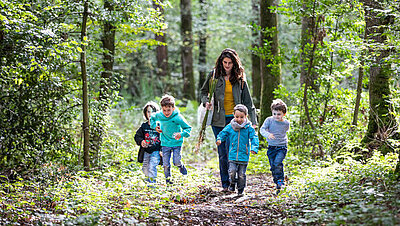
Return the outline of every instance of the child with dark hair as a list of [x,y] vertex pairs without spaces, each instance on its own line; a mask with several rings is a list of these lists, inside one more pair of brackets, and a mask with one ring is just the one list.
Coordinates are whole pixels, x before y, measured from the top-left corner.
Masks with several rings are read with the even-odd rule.
[[162,111],[156,113],[151,115],[150,122],[151,127],[161,134],[161,141],[163,161],[164,172],[167,184],[172,184],[170,168],[171,168],[170,159],[173,154],[173,164],[178,167],[180,171],[183,175],[187,175],[187,170],[185,166],[181,160],[181,147],[183,143],[183,137],[190,137],[191,127],[175,106],[175,98],[169,95],[164,95],[161,100],[160,103]]
[[152,183],[156,183],[157,173],[157,165],[159,165],[161,157],[160,155],[161,147],[160,134],[155,130],[150,127],[150,122],[149,120],[152,113],[159,111],[159,106],[154,102],[147,102],[143,109],[143,115],[146,121],[142,123],[141,127],[137,130],[134,139],[136,143],[140,146],[138,157],[138,161],[143,163],[142,170],[146,177],[146,181]]
[[218,134],[216,144],[219,146],[223,142],[228,139],[231,141],[236,141],[229,144],[229,151],[228,155],[229,165],[228,171],[230,184],[228,189],[233,192],[235,191],[235,186],[237,182],[238,195],[242,195],[246,184],[246,171],[250,156],[250,152],[253,154],[257,154],[258,151],[259,141],[254,129],[251,124],[251,122],[247,119],[248,111],[247,106],[239,104],[234,107],[233,111],[234,117],[228,125]]
[[284,168],[283,161],[287,153],[287,149],[288,143],[287,133],[290,127],[289,121],[284,118],[287,111],[287,107],[285,103],[280,99],[275,99],[271,105],[272,116],[268,117],[264,122],[260,130],[261,135],[267,138],[268,145],[268,149],[267,154],[269,161],[274,182],[276,185],[277,191],[278,195],[280,191],[284,184]]

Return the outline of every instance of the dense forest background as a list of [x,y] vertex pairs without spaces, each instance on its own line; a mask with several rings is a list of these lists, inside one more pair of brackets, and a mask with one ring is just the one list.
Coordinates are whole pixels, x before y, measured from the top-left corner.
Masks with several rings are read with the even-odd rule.
[[[34,224],[40,222],[95,222],[105,224],[123,219],[144,221],[154,209],[165,208],[166,203],[193,198],[215,182],[216,152],[211,130],[207,127],[207,136],[199,153],[193,152],[200,128],[197,112],[199,89],[223,48],[233,48],[238,52],[244,66],[258,115],[259,126],[271,113],[269,107],[273,99],[282,98],[290,106],[287,117],[291,124],[287,165],[292,194],[269,200],[286,218],[275,223],[360,223],[399,224],[400,167],[399,163],[400,83],[399,52],[400,48],[399,1],[351,0],[347,1],[291,0],[274,1],[204,0],[167,0],[148,1],[144,0],[30,1],[0,0],[0,143],[1,223]],[[147,193],[136,157],[138,147],[132,139],[142,121],[141,108],[148,100],[158,101],[165,92],[177,98],[177,106],[193,127],[191,137],[185,141],[182,153],[194,172],[189,179],[190,188],[166,197],[158,190],[143,200],[141,191]],[[265,157],[266,142],[261,139],[261,154],[251,159],[249,174],[268,174],[268,161]],[[87,188],[104,192],[101,196],[86,193]],[[109,203],[116,206],[112,210],[104,211]],[[133,194],[125,188],[141,190]],[[117,197],[123,197],[123,203],[116,203]],[[339,188],[345,193],[334,193]]]

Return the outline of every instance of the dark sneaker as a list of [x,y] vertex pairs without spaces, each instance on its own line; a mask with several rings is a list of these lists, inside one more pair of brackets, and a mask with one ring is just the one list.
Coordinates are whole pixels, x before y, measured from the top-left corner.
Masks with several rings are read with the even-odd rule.
[[280,195],[279,194],[281,190],[279,189],[277,189],[276,194],[276,195]]
[[186,167],[183,165],[178,168],[180,168],[180,172],[184,175],[187,175],[188,173]]
[[229,191],[234,192],[235,190],[235,184],[230,184],[229,189],[228,187]]
[[244,188],[242,189],[238,189],[238,194],[239,196],[243,196]]
[[166,179],[166,184],[168,185],[172,185],[173,183],[170,179]]

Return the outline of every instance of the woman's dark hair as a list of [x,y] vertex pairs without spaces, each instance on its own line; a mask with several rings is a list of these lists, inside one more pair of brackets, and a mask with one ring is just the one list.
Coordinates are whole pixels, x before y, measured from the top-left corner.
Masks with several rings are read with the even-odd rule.
[[223,67],[223,60],[224,58],[228,58],[232,60],[233,65],[230,78],[229,79],[231,84],[234,84],[238,82],[245,79],[244,69],[241,63],[239,56],[235,50],[234,49],[226,48],[228,49],[224,49],[218,58],[216,62],[215,69],[215,77],[218,78],[221,76],[225,76],[226,74],[225,70]]
[[160,110],[160,109],[157,103],[156,103],[152,101],[148,102],[147,102],[144,107],[143,110],[143,114],[145,119],[148,120],[150,119],[147,116],[147,112],[148,108],[151,108],[152,110],[152,112],[156,112]]

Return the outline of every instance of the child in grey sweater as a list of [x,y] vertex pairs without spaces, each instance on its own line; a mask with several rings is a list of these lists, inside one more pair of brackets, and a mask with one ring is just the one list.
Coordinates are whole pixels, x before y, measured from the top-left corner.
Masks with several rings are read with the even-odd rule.
[[269,161],[274,182],[276,185],[277,190],[277,194],[279,194],[280,190],[284,185],[284,176],[283,161],[287,153],[288,139],[286,134],[290,127],[290,124],[288,120],[284,119],[287,111],[287,107],[285,103],[279,99],[275,99],[271,105],[272,116],[268,117],[264,122],[260,130],[262,136],[266,137],[268,144],[268,149],[267,154]]

